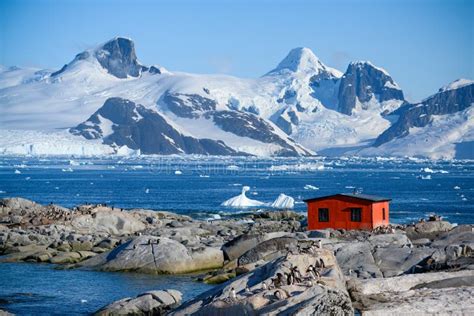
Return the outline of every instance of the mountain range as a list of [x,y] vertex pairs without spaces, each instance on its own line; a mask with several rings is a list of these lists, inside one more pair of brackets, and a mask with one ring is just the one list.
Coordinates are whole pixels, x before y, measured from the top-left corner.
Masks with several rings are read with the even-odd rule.
[[474,80],[460,79],[447,85],[421,102],[413,103],[407,101],[402,90],[387,71],[368,62],[351,62],[344,73],[325,65],[309,48],[295,48],[272,70],[257,79],[245,79],[222,75],[204,75],[170,71],[159,65],[144,65],[138,61],[133,41],[123,37],[117,37],[107,42],[78,54],[60,69],[50,70],[10,67],[0,67],[0,154],[56,154],[71,155],[130,154],[134,153],[151,154],[251,155],[262,156],[356,155],[369,156],[416,156],[434,158],[474,158],[474,106]]

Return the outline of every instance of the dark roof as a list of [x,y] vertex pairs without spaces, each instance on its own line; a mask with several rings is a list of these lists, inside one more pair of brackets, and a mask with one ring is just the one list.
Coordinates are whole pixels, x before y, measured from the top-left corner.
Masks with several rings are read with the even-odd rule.
[[374,202],[378,202],[391,201],[391,199],[383,197],[373,195],[363,194],[343,193],[339,193],[341,194],[336,194],[327,196],[317,197],[303,200],[305,201],[303,202],[308,202],[322,200],[330,198],[344,197],[348,197],[358,199]]

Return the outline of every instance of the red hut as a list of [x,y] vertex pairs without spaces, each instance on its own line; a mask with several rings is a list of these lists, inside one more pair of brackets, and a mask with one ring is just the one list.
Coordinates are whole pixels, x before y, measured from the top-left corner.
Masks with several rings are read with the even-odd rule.
[[389,202],[391,199],[377,196],[362,194],[337,194],[333,195],[303,200],[307,203],[308,213],[308,230],[324,229],[328,228],[339,229],[371,229],[389,224]]

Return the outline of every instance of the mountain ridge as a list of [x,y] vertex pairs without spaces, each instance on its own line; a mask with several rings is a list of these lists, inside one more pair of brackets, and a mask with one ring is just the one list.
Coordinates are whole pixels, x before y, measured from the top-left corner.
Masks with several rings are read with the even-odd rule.
[[[123,99],[155,112],[163,119],[162,126],[168,124],[179,133],[197,140],[211,137],[212,141],[221,142],[232,151],[253,155],[311,155],[318,151],[333,148],[349,152],[351,148],[379,146],[410,134],[410,127],[400,134],[394,132],[404,119],[400,114],[410,106],[401,89],[386,70],[363,60],[350,63],[344,73],[327,66],[308,48],[296,48],[290,51],[275,68],[262,77],[249,79],[218,75],[200,75],[168,71],[162,67],[142,65],[138,60],[133,40],[122,37],[116,37],[96,47],[80,53],[70,62],[57,71],[0,70],[0,107],[2,114],[0,121],[2,128],[46,129],[68,127],[73,131],[75,127],[90,121],[90,117],[112,98]],[[458,107],[452,102],[442,101],[451,111],[442,111],[436,115],[457,113],[471,106],[472,95],[468,94],[460,101],[466,106]],[[468,79],[450,85],[456,95],[472,83]],[[161,138],[162,148],[169,139]],[[150,137],[161,128],[148,132]],[[445,87],[432,96],[444,93]],[[107,137],[102,137],[103,144],[107,143]],[[185,149],[180,147],[185,153],[194,151]],[[452,150],[445,157],[454,156]],[[179,142],[177,137],[166,135]],[[392,133],[394,137],[381,136]],[[158,154],[167,152],[158,150]],[[120,129],[126,126],[116,126]]]

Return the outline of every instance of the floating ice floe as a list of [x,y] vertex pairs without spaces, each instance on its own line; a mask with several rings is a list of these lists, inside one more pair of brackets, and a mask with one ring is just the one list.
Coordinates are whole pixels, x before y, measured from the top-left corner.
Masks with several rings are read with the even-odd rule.
[[62,172],[73,172],[73,169],[71,168],[64,168],[63,167]]
[[267,170],[272,171],[320,171],[325,169],[327,168],[323,165],[325,164],[304,163],[300,163],[302,164],[286,165],[274,165],[270,166]]
[[230,170],[239,170],[240,168],[238,166],[234,165],[230,165],[225,169]]
[[272,208],[283,209],[292,209],[294,206],[294,198],[293,198],[282,193],[281,193],[274,202],[270,205]]
[[6,192],[7,191],[0,190],[0,194],[5,194]]
[[182,171],[178,170],[177,170],[173,173],[176,175],[182,175]]
[[16,174],[21,174],[21,171],[17,169],[13,172]]
[[208,178],[211,176],[207,175],[199,175],[199,177],[204,178]]
[[427,176],[422,175],[420,178],[423,180],[431,180],[432,179],[431,175],[425,175]]
[[73,166],[78,166],[81,164],[78,162],[73,160],[69,160],[69,164]]
[[458,186],[454,186],[453,190],[454,189],[455,190],[459,190],[462,189]]
[[434,170],[430,168],[426,167],[427,168],[422,168],[421,167],[420,172],[429,173],[435,173],[448,174],[449,172],[445,170]]
[[420,170],[421,172],[430,173],[434,173],[434,170],[428,167],[424,168],[421,168]]
[[265,205],[265,203],[255,200],[250,199],[246,197],[245,193],[250,190],[250,187],[246,186],[244,186],[240,195],[236,196],[225,201],[220,205],[223,206],[237,208],[241,208],[252,207],[261,206]]
[[147,194],[151,191],[147,188],[146,190],[145,190],[146,195]]
[[307,184],[309,185],[305,185],[304,188],[306,190],[319,190],[319,187],[318,187],[311,185]]

